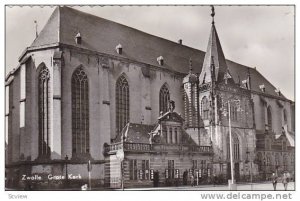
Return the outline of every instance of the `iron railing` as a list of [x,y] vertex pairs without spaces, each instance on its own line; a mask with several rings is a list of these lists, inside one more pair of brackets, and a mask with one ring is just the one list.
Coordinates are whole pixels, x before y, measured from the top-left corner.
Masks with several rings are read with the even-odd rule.
[[105,148],[105,153],[113,153],[117,151],[118,150],[123,149],[124,151],[145,152],[168,152],[170,151],[187,152],[210,153],[212,152],[212,147],[210,146],[199,146],[195,145],[177,144],[153,144],[139,143],[119,142],[120,143],[115,143],[110,145],[106,145]]

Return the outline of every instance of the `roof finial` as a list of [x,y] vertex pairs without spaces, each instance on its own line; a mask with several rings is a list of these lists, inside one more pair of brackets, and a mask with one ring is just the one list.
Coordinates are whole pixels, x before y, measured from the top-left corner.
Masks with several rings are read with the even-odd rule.
[[37,39],[38,35],[38,31],[37,28],[38,30],[38,25],[37,20],[34,20],[35,28],[35,34]]
[[211,14],[212,20],[212,24],[214,24],[214,20],[215,12],[214,7],[215,6],[211,5]]
[[192,58],[190,56],[189,63],[190,71],[191,73],[193,69],[192,68]]

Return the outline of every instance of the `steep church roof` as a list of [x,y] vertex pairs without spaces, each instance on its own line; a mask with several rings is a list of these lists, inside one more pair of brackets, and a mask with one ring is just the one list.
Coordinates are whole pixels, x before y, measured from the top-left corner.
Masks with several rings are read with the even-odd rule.
[[[122,57],[167,69],[182,73],[186,73],[185,67],[188,66],[190,57],[194,58],[193,62],[195,66],[202,66],[204,52],[198,50],[187,46],[164,39],[135,29],[106,19],[85,13],[72,8],[63,6],[64,7],[57,7],[42,31],[30,47],[35,48],[47,44],[52,44],[59,43],[78,47],[101,53]],[[82,43],[77,45],[74,38],[79,31],[82,38]],[[164,64],[160,67],[156,59],[161,55],[164,59]],[[118,44],[122,44],[122,53],[121,55],[116,52],[115,48]]]
[[[212,27],[209,43],[214,41],[204,60],[205,52],[168,40],[149,34],[127,26],[68,7],[62,6],[58,6],[55,10],[42,30],[31,46],[25,50],[30,51],[37,50],[46,46],[57,45],[62,44],[85,49],[128,59],[185,74],[189,74],[189,58],[193,58],[194,73],[200,73],[203,65],[205,69],[211,62],[211,55],[217,55],[213,58],[215,66],[219,69],[216,73],[223,73],[227,66],[236,84],[240,80],[247,79],[248,68],[251,76],[251,90],[261,92],[259,85],[265,84],[265,94],[269,94],[274,96],[278,96],[273,85],[258,72],[254,69],[225,59],[214,24]],[[78,45],[75,41],[75,36],[80,32],[82,39],[82,43]],[[115,47],[120,43],[123,49],[121,55],[116,52]],[[162,66],[158,64],[157,59],[160,55],[164,58],[164,63]],[[285,96],[281,95],[282,99]]]

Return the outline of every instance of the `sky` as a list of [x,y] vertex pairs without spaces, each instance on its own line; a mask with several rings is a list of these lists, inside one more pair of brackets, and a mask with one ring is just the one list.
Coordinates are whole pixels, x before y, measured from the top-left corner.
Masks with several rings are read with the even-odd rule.
[[[254,67],[288,98],[294,101],[294,73],[295,69],[294,64],[294,6],[246,6],[215,6],[215,23],[224,53],[226,58],[233,61],[250,67]],[[123,24],[154,35],[176,42],[180,39],[184,40],[182,44],[205,51],[207,46],[211,23],[211,10],[209,6],[96,6],[92,7],[88,6],[74,6],[76,9]],[[34,22],[36,19],[38,26],[38,33],[43,28],[55,7],[46,6],[42,7],[36,6],[31,7],[27,6],[19,7],[20,6],[5,7],[6,29],[5,35],[6,67],[6,74],[18,65],[18,58],[26,47],[30,46],[35,37],[35,26]]]

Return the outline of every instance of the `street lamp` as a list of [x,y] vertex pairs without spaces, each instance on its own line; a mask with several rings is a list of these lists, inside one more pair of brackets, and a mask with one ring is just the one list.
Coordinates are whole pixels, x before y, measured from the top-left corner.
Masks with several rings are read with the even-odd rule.
[[65,184],[66,182],[66,188],[68,184],[68,166],[67,168],[68,160],[68,155],[66,155],[65,158],[65,182],[66,180]]
[[224,103],[227,104],[228,108],[228,113],[225,109],[225,111],[223,111],[223,115],[226,116],[228,114],[229,137],[230,153],[230,158],[231,176],[231,181],[228,181],[229,185],[229,190],[235,190],[237,189],[234,176],[234,171],[233,154],[232,136],[231,127],[231,102],[238,104],[238,111],[241,111],[240,104],[240,100],[236,100],[238,99],[234,100],[228,100],[228,101]]

